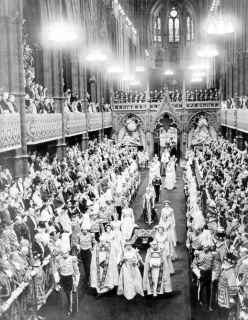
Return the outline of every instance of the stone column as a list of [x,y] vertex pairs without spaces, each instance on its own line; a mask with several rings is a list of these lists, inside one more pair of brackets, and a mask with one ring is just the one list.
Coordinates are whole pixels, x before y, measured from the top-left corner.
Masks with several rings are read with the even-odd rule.
[[62,139],[57,140],[56,148],[58,153],[59,157],[64,157],[65,155],[65,145],[66,147],[65,138],[65,120],[64,107],[63,86],[63,80],[62,59],[62,53],[60,49],[58,48],[54,48],[52,54],[52,63],[53,85],[53,92],[54,100],[56,101],[57,107],[62,115]]
[[98,138],[97,136],[98,143],[101,143],[102,141],[102,133],[100,129],[98,132]]
[[97,97],[96,82],[96,76],[94,71],[92,69],[91,73],[90,80],[89,80],[91,84],[90,88],[91,90],[90,94],[91,96],[91,102],[92,102],[96,103],[97,101]]
[[233,64],[229,64],[229,73],[228,82],[228,86],[229,90],[228,88],[229,93],[228,98],[230,98],[234,96],[233,83]]
[[[26,124],[25,98],[24,77],[23,61],[22,44],[22,18],[17,23],[17,45],[18,63],[19,67],[17,68],[18,76],[17,80],[19,84],[18,89],[18,93],[15,94],[18,96],[20,108],[20,114],[21,136],[21,140],[22,148],[16,151],[15,168],[15,173],[18,175],[23,174],[24,176],[28,174],[28,162],[27,147]],[[18,162],[20,165],[19,167]]]
[[238,92],[238,63],[237,65],[239,55],[237,53],[235,56],[235,63],[233,65],[233,90],[232,94],[233,92],[233,97],[235,97]]
[[[9,92],[15,92],[15,84],[14,86],[15,80],[15,67],[16,61],[14,58],[14,53],[15,49],[14,47],[15,43],[14,39],[15,37],[14,33],[15,33],[14,27],[15,19],[11,17],[6,17],[7,35],[7,40],[8,60],[8,72],[9,78]],[[22,65],[23,67],[23,62]]]
[[248,52],[247,52],[243,55],[245,56],[244,60],[245,58],[244,67],[244,84],[245,92],[244,92],[245,94],[248,93]]
[[241,96],[245,95],[245,53],[241,53],[240,56],[240,61],[239,66],[240,64],[239,73],[239,96]]

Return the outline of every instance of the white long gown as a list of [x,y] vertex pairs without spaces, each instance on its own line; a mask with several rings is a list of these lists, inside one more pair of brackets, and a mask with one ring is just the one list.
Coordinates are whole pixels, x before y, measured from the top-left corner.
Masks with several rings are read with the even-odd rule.
[[121,229],[123,236],[124,239],[130,239],[131,237],[132,232],[134,223],[135,223],[134,217],[133,210],[132,208],[124,208],[123,210],[122,208],[121,224]]
[[166,175],[164,184],[164,188],[169,189],[167,190],[172,190],[175,186],[176,181],[175,180],[175,171],[173,163],[168,163],[166,170]]
[[130,300],[134,298],[136,294],[141,294],[139,295],[144,296],[144,293],[142,283],[142,277],[140,271],[138,267],[139,260],[141,259],[140,256],[137,251],[133,248],[130,249],[132,250],[126,250],[125,249],[123,259],[124,257],[125,261],[122,266],[120,273],[118,286],[117,291],[117,295],[124,295],[126,299]]
[[162,234],[158,233],[155,236],[155,238],[158,242],[159,247],[163,250],[163,257],[166,262],[167,260],[169,272],[171,274],[175,273],[174,272],[174,270],[170,254],[169,253],[169,246],[168,235],[164,233]]

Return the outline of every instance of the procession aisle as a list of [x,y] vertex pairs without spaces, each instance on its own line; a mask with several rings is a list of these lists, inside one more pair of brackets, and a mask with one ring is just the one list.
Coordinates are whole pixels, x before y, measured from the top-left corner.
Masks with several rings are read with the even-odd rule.
[[[179,168],[177,173],[178,181],[175,189],[171,191],[162,190],[160,202],[157,206],[158,218],[160,217],[161,208],[163,208],[162,201],[166,199],[170,200],[175,213],[177,234],[179,242],[177,248],[178,259],[174,264],[175,274],[171,277],[172,281],[172,287],[173,291],[170,296],[157,298],[156,300],[152,300],[149,296],[147,297],[136,296],[133,300],[128,301],[123,297],[116,296],[116,291],[106,294],[98,300],[95,299],[94,290],[89,288],[85,293],[79,305],[79,312],[74,315],[73,320],[113,320],[128,320],[132,319],[143,320],[163,320],[167,319],[174,320],[191,320],[190,296],[188,272],[188,257],[185,244],[186,238],[185,200],[184,196],[182,175],[183,170]],[[141,186],[137,197],[134,204],[135,222],[142,228],[148,228],[147,224],[143,223],[142,210],[142,198],[148,183],[148,170],[141,171]],[[155,225],[154,223],[151,228]]]

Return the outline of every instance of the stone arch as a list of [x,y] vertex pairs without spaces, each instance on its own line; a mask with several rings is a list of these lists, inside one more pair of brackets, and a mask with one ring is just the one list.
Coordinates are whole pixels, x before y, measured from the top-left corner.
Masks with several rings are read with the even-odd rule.
[[182,126],[179,120],[179,119],[176,118],[175,115],[174,115],[170,112],[168,111],[164,111],[166,112],[161,113],[156,119],[154,123],[152,125],[152,131],[155,132],[157,126],[160,125],[162,126],[161,121],[164,117],[166,115],[168,115],[170,120],[172,120],[172,121],[171,125],[175,125],[179,131],[179,133],[182,129]]
[[216,113],[212,113],[205,111],[200,111],[192,115],[188,122],[187,131],[190,131],[197,123],[201,115],[204,115],[206,118],[209,125],[215,128],[216,128],[217,122],[216,118],[215,117]]
[[125,126],[126,124],[127,119],[132,117],[138,126],[139,125],[145,132],[145,125],[143,120],[137,115],[133,113],[129,113],[127,114],[123,115],[125,116],[120,116],[119,118],[118,125],[119,123],[119,128]]

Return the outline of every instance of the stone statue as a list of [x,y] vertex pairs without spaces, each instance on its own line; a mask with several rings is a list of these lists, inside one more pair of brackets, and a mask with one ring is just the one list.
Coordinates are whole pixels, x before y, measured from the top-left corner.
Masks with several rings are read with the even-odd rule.
[[202,114],[198,121],[197,127],[194,131],[192,139],[192,145],[211,144],[209,143],[213,140],[212,139],[209,129],[209,126],[207,121]]

